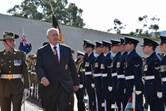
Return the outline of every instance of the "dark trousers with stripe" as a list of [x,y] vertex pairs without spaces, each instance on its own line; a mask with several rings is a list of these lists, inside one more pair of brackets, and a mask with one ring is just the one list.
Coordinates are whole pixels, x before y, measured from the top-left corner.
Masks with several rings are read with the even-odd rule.
[[102,77],[95,77],[94,80],[95,85],[95,89],[96,93],[95,92],[96,96],[96,106],[98,109],[98,111],[103,111],[102,104],[103,97],[102,90]]
[[95,95],[94,88],[92,88],[91,83],[92,85],[93,81],[92,75],[86,75],[85,78],[85,88],[87,92],[89,99],[89,110],[91,111],[95,111]]
[[103,98],[102,103],[105,103],[105,105],[103,109],[106,107],[106,111],[107,111],[111,110],[109,108],[109,103],[108,105],[109,101],[109,97],[108,99],[109,95],[108,86],[108,78],[107,77],[103,77],[102,80],[102,86]]
[[163,102],[165,107],[166,107],[166,83],[165,81],[162,85],[163,98]]
[[126,93],[125,94],[126,89],[124,88],[126,88],[126,84],[124,79],[118,79],[117,82],[117,88],[115,89],[117,89],[116,93],[117,91],[116,96],[116,102],[118,109],[118,111],[121,111],[123,109],[124,110],[125,109],[125,105]]
[[84,88],[80,88],[76,93],[77,101],[78,111],[85,111],[84,97],[85,91],[84,92],[85,89]]
[[[129,99],[130,98],[132,97],[133,89],[133,88],[135,84],[134,78],[133,80],[127,80],[126,83],[126,99],[124,104],[126,104],[123,106],[126,106]],[[135,101],[135,110],[138,111],[143,111],[143,93],[142,93],[138,95],[136,93],[135,98],[136,96]]]
[[145,86],[144,90],[145,88],[144,93],[146,101],[150,107],[150,111],[164,111],[164,107],[163,98],[161,98],[157,97],[157,91],[155,85],[155,83],[149,82],[145,82]]

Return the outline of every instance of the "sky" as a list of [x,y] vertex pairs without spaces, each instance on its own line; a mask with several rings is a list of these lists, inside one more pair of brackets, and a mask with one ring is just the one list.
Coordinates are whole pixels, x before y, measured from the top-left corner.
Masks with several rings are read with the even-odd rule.
[[[138,17],[140,16],[147,15],[150,17],[151,17],[155,16],[160,18],[159,25],[160,28],[159,31],[166,30],[166,5],[165,7],[166,2],[163,2],[166,0],[68,0],[68,1],[76,4],[79,8],[83,9],[83,13],[82,16],[86,25],[85,24],[85,28],[98,30],[102,31],[106,31],[114,26],[113,24],[113,20],[116,18],[120,20],[126,27],[122,32],[126,33],[128,32],[135,31],[136,28],[142,26],[138,21]],[[3,3],[0,4],[0,13],[4,14],[8,14],[5,12],[12,7],[17,4],[19,4],[24,0],[3,0]]]

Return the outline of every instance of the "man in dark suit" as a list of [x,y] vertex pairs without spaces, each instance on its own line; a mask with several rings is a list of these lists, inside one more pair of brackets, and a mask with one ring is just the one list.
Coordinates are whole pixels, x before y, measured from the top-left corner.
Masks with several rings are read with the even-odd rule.
[[49,42],[50,43],[40,48],[37,52],[37,56],[36,71],[40,82],[39,91],[40,96],[42,101],[42,105],[45,111],[68,111],[68,108],[69,98],[73,92],[73,91],[77,91],[79,87],[79,83],[76,69],[73,58],[72,57],[71,49],[68,47],[60,44],[59,41],[59,30],[55,28],[49,28],[47,32],[47,37]]

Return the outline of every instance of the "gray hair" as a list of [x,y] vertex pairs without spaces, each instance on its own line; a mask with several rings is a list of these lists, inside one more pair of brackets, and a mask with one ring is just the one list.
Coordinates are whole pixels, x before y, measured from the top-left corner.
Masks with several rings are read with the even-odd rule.
[[47,31],[47,37],[50,31],[56,31],[58,34],[59,36],[59,29],[57,28],[49,28]]

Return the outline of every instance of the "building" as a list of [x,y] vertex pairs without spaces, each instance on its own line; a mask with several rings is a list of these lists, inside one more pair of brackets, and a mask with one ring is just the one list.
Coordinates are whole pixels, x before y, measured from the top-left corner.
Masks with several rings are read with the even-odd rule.
[[[28,39],[32,45],[32,52],[30,53],[36,53],[37,49],[43,45],[41,44],[47,40],[46,33],[47,29],[52,26],[51,25],[50,23],[43,22],[36,20],[32,20],[23,18],[15,17],[7,15],[0,14],[0,36],[4,35],[3,34],[3,32],[8,31],[14,32],[20,35],[20,36],[24,34],[23,33],[28,37]],[[117,39],[125,37],[121,35],[120,35],[103,32],[89,29],[85,29],[68,26],[62,25],[60,25],[63,36],[64,34],[65,44],[66,44],[70,46],[74,49],[77,50],[82,50],[83,39],[87,39],[94,41],[92,42],[106,40],[110,41],[112,39]],[[16,40],[17,45],[16,48],[18,48],[18,45],[20,40]],[[4,48],[1,46],[3,46],[0,42],[0,49]],[[140,47],[137,49],[140,50]],[[139,51],[140,53],[142,52],[140,51]]]

